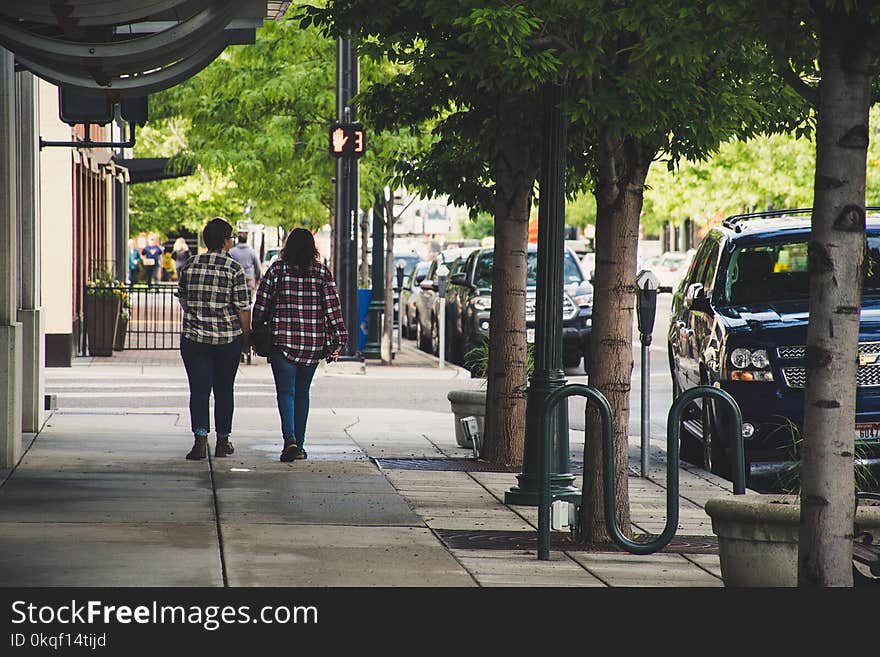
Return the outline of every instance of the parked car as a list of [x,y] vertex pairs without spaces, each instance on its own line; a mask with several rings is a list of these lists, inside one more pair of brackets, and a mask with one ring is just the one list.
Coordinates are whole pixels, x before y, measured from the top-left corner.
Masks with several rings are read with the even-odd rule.
[[676,290],[689,268],[695,253],[695,249],[691,249],[685,252],[672,251],[663,253],[652,267],[649,267],[656,275],[659,280],[659,292],[672,292]]
[[439,356],[439,284],[440,268],[444,266],[447,270],[447,282],[457,270],[453,268],[457,260],[466,258],[474,249],[470,248],[446,250],[437,255],[432,262],[425,277],[419,285],[419,291],[416,297],[416,306],[415,313],[416,339],[420,349]]
[[419,285],[425,277],[432,263],[429,261],[419,261],[411,267],[404,277],[403,288],[401,295],[403,306],[402,319],[403,325],[402,329],[404,337],[411,339],[416,338],[416,333],[417,299],[420,289]]
[[[452,359],[464,363],[469,352],[488,339],[491,308],[492,274],[494,262],[494,249],[484,248],[473,252],[461,265],[460,270],[451,275],[447,295],[447,341]],[[576,255],[569,249],[565,249],[563,262],[563,366],[576,367],[584,357],[587,368],[592,320],[592,287],[581,270]],[[537,247],[531,244],[528,251],[526,313],[526,337],[529,344],[535,341],[535,305],[537,266]]]
[[[805,358],[809,313],[808,246],[810,238],[810,218],[779,212],[770,217],[749,215],[730,219],[709,233],[698,248],[690,270],[673,297],[668,349],[674,396],[696,385],[718,386],[734,397],[742,412],[746,471],[749,481],[775,477],[794,464],[804,416]],[[867,221],[867,255],[861,314],[855,426],[856,448],[869,466],[880,464],[880,216]],[[727,477],[731,474],[732,440],[725,428],[729,427],[728,411],[718,402],[691,404],[682,424],[681,457]]]
[[397,271],[398,267],[402,268],[404,272],[404,280],[407,273],[413,269],[417,263],[421,261],[421,257],[417,254],[412,252],[406,253],[394,253],[394,263],[391,282],[393,293],[393,318],[394,326],[397,327],[398,318],[403,316],[398,314],[398,310],[401,293],[401,291],[398,287],[397,278]]

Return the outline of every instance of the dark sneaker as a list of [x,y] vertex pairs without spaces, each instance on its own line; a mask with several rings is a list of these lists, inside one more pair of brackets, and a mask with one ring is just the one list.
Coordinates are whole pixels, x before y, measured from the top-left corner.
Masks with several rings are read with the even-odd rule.
[[280,462],[289,462],[295,460],[297,457],[297,452],[299,449],[295,443],[285,446],[280,456]]
[[308,458],[307,452],[302,448],[297,447],[297,451],[295,453],[295,459],[300,460],[304,460]]
[[216,444],[215,448],[214,457],[223,457],[234,454],[234,445],[228,440],[218,440]]

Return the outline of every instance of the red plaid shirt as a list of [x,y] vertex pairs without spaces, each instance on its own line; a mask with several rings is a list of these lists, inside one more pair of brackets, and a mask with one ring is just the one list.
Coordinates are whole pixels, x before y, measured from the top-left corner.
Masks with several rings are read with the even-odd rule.
[[263,324],[274,299],[271,327],[273,345],[278,346],[289,360],[306,365],[314,364],[343,346],[348,339],[335,282],[328,268],[317,260],[308,275],[295,274],[280,257],[269,268],[260,281],[253,310],[253,324]]

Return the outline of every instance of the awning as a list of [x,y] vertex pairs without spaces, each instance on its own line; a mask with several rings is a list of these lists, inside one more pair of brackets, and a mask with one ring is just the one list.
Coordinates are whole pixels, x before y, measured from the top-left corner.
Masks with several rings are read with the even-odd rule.
[[179,169],[168,169],[170,158],[119,158],[113,157],[114,163],[129,170],[129,180],[130,184],[142,183],[188,176],[195,172],[192,166]]

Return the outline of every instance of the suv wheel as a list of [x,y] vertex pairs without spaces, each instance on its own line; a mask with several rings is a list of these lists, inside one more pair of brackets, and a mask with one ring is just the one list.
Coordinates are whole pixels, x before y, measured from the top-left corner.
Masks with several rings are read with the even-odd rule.
[[705,469],[713,473],[726,478],[730,478],[730,464],[718,431],[719,427],[714,402],[706,399],[703,404],[702,416],[703,436],[703,462]]
[[[705,467],[703,444],[690,431],[685,428],[685,421],[696,419],[699,409],[694,402],[683,408],[679,430],[680,460],[701,467]],[[669,354],[670,371],[672,379],[672,396],[673,404],[682,392],[678,384],[674,369],[671,350]]]

